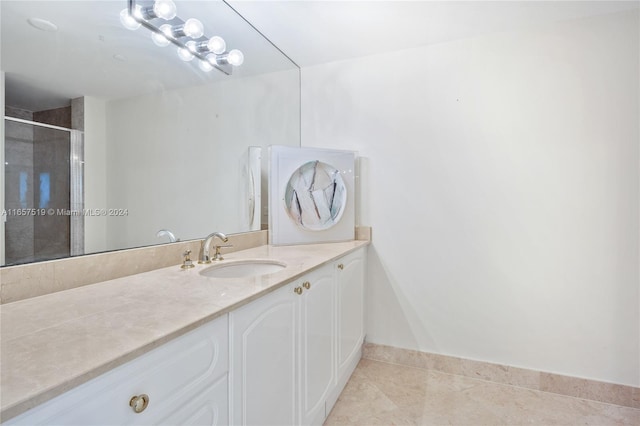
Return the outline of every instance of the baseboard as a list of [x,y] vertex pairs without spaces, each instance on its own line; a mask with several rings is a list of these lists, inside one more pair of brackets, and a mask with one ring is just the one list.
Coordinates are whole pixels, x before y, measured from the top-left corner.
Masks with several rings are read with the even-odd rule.
[[489,363],[442,355],[375,344],[366,342],[364,346],[363,358],[430,370],[440,371],[445,373],[469,377],[536,390],[640,409],[640,388],[568,376]]

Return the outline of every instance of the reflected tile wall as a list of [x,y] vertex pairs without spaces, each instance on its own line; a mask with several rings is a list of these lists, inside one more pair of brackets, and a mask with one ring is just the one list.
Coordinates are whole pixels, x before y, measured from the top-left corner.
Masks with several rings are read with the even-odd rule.
[[363,358],[430,370],[479,379],[531,389],[635,408],[640,408],[640,388],[560,375],[466,359],[369,343],[365,343],[364,347]]
[[84,97],[79,97],[81,98],[76,98],[71,100],[71,128],[77,130],[84,131]]
[[[60,210],[68,210],[70,206],[70,136],[68,132],[46,128],[34,127],[33,158],[34,197],[30,207]],[[52,259],[70,256],[70,216],[56,214],[52,215],[34,215],[34,239],[33,243],[35,259]],[[63,125],[54,121],[56,109],[45,113],[51,112],[53,117],[49,117],[50,124],[57,125]],[[34,117],[40,113],[34,113]]]
[[72,113],[71,106],[54,109],[39,111],[33,113],[33,121],[52,125],[67,128],[71,128],[72,122]]

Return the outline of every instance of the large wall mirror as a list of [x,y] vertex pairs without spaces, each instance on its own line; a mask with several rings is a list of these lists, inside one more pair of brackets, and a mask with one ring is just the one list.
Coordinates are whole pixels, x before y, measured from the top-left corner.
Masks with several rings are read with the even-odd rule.
[[243,51],[245,61],[228,75],[215,69],[207,72],[194,61],[181,61],[174,45],[161,47],[153,43],[149,29],[128,30],[121,24],[120,12],[128,6],[127,0],[55,1],[0,1],[1,35],[1,69],[3,73],[5,115],[2,126],[2,233],[2,265],[20,264],[77,255],[200,238],[213,231],[232,233],[249,231],[267,222],[265,193],[257,222],[255,216],[256,191],[251,162],[266,156],[267,145],[300,145],[300,73],[298,67],[223,1],[202,1],[174,0],[180,19],[196,18],[202,22],[205,36],[223,36],[228,48]]

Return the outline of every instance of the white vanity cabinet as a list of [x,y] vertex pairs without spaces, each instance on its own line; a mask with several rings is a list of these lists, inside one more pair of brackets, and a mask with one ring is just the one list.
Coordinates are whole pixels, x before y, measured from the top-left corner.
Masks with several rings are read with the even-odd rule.
[[322,425],[360,358],[364,332],[363,306],[364,302],[364,268],[366,252],[364,248],[307,274],[273,293],[264,296],[229,314],[230,338],[230,420],[233,425]]
[[[4,423],[10,425],[155,425],[176,424],[221,425],[228,424],[228,321],[225,315],[110,371]],[[131,398],[140,397],[138,407],[143,408],[145,398],[141,395],[146,395],[148,403],[142,412],[136,413],[130,405]]]
[[364,333],[364,290],[366,247],[363,247],[306,274],[288,284],[197,328],[3,423],[7,425],[172,425],[322,425],[360,359]]

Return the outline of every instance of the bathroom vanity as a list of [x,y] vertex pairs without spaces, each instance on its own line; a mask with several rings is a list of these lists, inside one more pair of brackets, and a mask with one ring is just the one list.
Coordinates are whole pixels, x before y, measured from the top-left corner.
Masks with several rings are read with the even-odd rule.
[[175,266],[26,300],[2,306],[2,424],[114,424],[322,424],[361,357],[364,334],[364,290],[367,241],[279,247],[263,246],[228,254],[220,264],[255,260],[284,263],[286,267],[271,274],[233,278],[211,278],[201,273],[210,265],[197,265],[189,270]]

